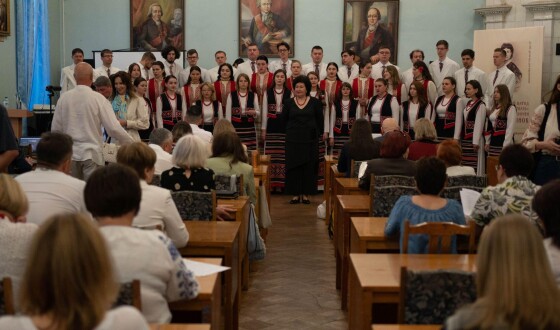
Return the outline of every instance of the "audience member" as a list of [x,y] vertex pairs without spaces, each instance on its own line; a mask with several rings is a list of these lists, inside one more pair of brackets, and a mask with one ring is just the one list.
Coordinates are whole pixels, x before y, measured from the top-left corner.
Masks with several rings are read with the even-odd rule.
[[461,163],[462,158],[461,155],[461,148],[459,144],[456,140],[448,139],[441,142],[437,147],[437,158],[441,159],[445,164],[447,168],[447,175],[449,176],[476,175],[474,168],[467,166],[462,166]]
[[189,123],[185,121],[179,121],[173,128],[171,132],[172,133],[173,147],[174,147],[178,140],[182,137],[188,134],[193,134],[192,128],[191,127]]
[[493,219],[511,213],[520,214],[530,219],[533,224],[538,225],[538,218],[532,209],[531,202],[539,187],[533,183],[528,179],[533,166],[533,160],[531,154],[524,146],[517,144],[505,147],[502,151],[499,157],[499,164],[496,169],[499,184],[495,186],[490,186],[484,189],[478,199],[470,217],[481,227],[488,225]]
[[387,118],[383,120],[381,127],[381,136],[378,136],[374,138],[374,140],[380,143],[382,143],[385,137],[385,134],[395,131],[400,131],[400,126],[399,128],[398,121],[394,118]]
[[385,133],[385,138],[381,144],[380,155],[381,158],[371,160],[367,162],[367,167],[364,174],[359,181],[359,187],[364,190],[369,190],[370,188],[371,175],[391,175],[414,176],[416,172],[416,167],[415,162],[407,159],[408,153],[408,149],[411,143],[410,138],[406,133],[405,133],[398,130]]
[[176,247],[180,248],[185,246],[188,241],[189,235],[168,190],[150,184],[153,178],[156,160],[156,153],[149,147],[141,142],[136,142],[120,148],[117,155],[117,162],[133,169],[139,177],[142,195],[140,210],[134,219],[132,225],[135,227],[143,229],[158,229],[166,233]]
[[[173,138],[172,133],[168,130],[164,128],[156,128],[150,133],[149,144],[148,146],[153,149],[156,155],[155,170],[154,175],[161,175],[165,171],[173,167],[172,157],[171,153],[173,149]],[[177,126],[177,124],[175,124],[174,131]]]
[[[180,254],[169,238],[159,230],[143,230],[131,227],[134,218],[138,213],[141,201],[141,192],[140,180],[133,170],[123,165],[117,164],[112,164],[95,171],[87,182],[84,192],[86,206],[98,223],[112,255],[120,283],[128,283],[135,279],[140,280],[141,285],[142,313],[149,323],[169,323],[171,319],[171,314],[168,307],[168,302],[184,299],[192,299],[198,295],[198,284],[192,272],[187,269]],[[135,256],[130,256],[133,250]],[[77,247],[81,243],[76,242]]]
[[544,229],[545,236],[544,245],[558,286],[560,287],[560,203],[558,203],[558,196],[560,196],[560,180],[557,179],[550,182],[543,186],[535,195],[532,202],[532,207],[538,216]]
[[14,290],[14,297],[18,297],[20,282],[23,276],[27,255],[28,247],[37,229],[37,225],[26,223],[26,216],[28,209],[28,201],[24,191],[17,182],[8,175],[0,173],[0,278],[11,277]]
[[214,173],[211,169],[205,168],[205,164],[208,157],[208,146],[199,137],[189,134],[179,139],[173,151],[173,163],[176,165],[170,169],[163,172],[161,178],[161,186],[172,191],[190,191],[209,192],[215,188]]
[[18,157],[19,153],[18,144],[11,124],[8,116],[7,109],[2,105],[0,105],[0,173],[4,173],[7,172],[8,166]]
[[73,141],[69,135],[58,132],[45,132],[36,147],[37,157],[37,170],[20,175],[16,178],[25,192],[29,200],[30,208],[27,218],[28,221],[39,225],[52,215],[62,213],[72,213],[87,212],[82,194],[86,183],[69,175],[71,170]]
[[[429,235],[410,235],[408,239],[408,251],[403,251],[402,248],[404,221],[408,220],[411,226],[426,222],[452,222],[458,224],[465,224],[465,219],[461,204],[455,200],[443,198],[439,196],[446,185],[447,177],[445,164],[440,160],[434,157],[421,158],[416,165],[416,172],[415,177],[417,188],[420,194],[412,196],[402,196],[398,199],[391,212],[385,228],[385,235],[390,236],[400,233],[400,245],[401,253],[405,252],[410,253],[427,253]],[[452,252],[456,253],[455,239],[452,243]]]
[[202,110],[201,106],[197,105],[192,105],[187,111],[186,121],[190,124],[192,130],[192,134],[199,137],[203,141],[210,144],[212,141],[212,133],[200,128],[199,125],[202,125],[203,121],[202,114]]
[[215,135],[212,144],[212,157],[207,160],[207,167],[214,171],[215,174],[236,175],[243,175],[244,190],[249,197],[252,204],[256,206],[256,194],[254,182],[254,174],[253,167],[247,163],[248,159],[238,136],[233,132],[227,131],[216,135]]
[[371,126],[366,119],[360,117],[354,124],[350,133],[349,141],[346,142],[343,147],[339,158],[337,168],[340,173],[346,173],[346,177],[351,177],[352,172],[350,174],[352,160],[357,161],[365,161],[377,158],[380,156],[381,143],[372,139],[371,130]]
[[[451,317],[446,320],[445,329],[451,330],[466,329],[509,329],[513,330],[530,329],[560,329],[560,294],[555,282],[542,242],[542,238],[534,227],[523,217],[516,215],[508,215],[494,220],[483,234],[478,249],[476,264],[477,301],[459,310]],[[538,272],[538,278],[534,277]]]
[[63,94],[58,101],[52,123],[52,131],[58,131],[70,135],[74,142],[72,160],[72,176],[86,181],[96,168],[105,165],[102,152],[103,140],[101,129],[102,125],[109,135],[118,139],[121,144],[131,143],[133,140],[120,125],[109,102],[100,95],[92,91],[90,87],[93,77],[93,69],[88,63],[79,63],[75,68],[74,75],[78,85],[73,89]]
[[412,142],[409,148],[408,159],[414,161],[424,157],[436,156],[438,144],[437,139],[437,134],[435,128],[433,124],[429,119],[425,118],[421,118],[415,121],[414,129],[416,140]]
[[32,241],[27,258],[25,271],[21,287],[20,302],[22,315],[0,317],[0,329],[150,329],[140,312],[132,307],[124,306],[109,310],[116,298],[118,290],[112,261],[103,238],[96,227],[88,218],[78,214],[54,215],[40,227]]

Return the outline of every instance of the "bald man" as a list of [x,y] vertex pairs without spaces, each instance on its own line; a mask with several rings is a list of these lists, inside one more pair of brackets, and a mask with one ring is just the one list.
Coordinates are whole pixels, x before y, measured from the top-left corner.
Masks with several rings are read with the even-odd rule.
[[383,142],[385,134],[389,132],[396,131],[400,130],[400,126],[398,124],[397,120],[393,118],[386,118],[382,123],[381,127],[381,131],[382,135],[375,138],[374,141]]
[[105,164],[102,151],[103,139],[101,127],[103,126],[109,135],[117,139],[122,144],[133,143],[132,139],[122,127],[114,114],[111,104],[100,94],[90,89],[93,79],[93,68],[87,63],[83,62],[76,65],[74,71],[74,77],[78,86],[60,96],[52,122],[52,131],[59,131],[70,135],[74,141],[71,172],[74,177],[85,180],[99,167]]

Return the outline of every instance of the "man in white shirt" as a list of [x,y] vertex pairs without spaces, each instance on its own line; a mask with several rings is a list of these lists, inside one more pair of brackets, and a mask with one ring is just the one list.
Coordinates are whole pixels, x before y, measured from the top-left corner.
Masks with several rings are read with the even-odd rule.
[[371,77],[375,80],[379,78],[383,78],[383,72],[387,66],[394,66],[400,74],[400,69],[395,65],[389,62],[391,55],[391,49],[387,46],[380,46],[378,55],[380,60],[372,66],[371,73]]
[[162,57],[164,58],[163,62],[166,75],[172,75],[177,77],[179,73],[184,69],[179,61],[181,54],[174,46],[166,46],[161,52]]
[[160,176],[162,172],[172,168],[173,166],[172,157],[171,153],[173,149],[173,138],[172,134],[168,129],[164,128],[156,128],[150,133],[149,140],[149,146],[155,151],[157,159],[155,165],[155,174]]
[[321,46],[317,45],[312,48],[311,52],[312,62],[306,64],[302,66],[302,71],[306,76],[310,72],[315,71],[319,76],[320,80],[325,79],[327,75],[326,70],[327,64],[322,62],[323,58],[323,50]]
[[132,143],[134,141],[121,126],[115,115],[111,104],[100,94],[90,88],[93,78],[93,69],[88,63],[79,63],[75,68],[74,74],[77,84],[75,88],[61,95],[57,104],[52,123],[52,131],[59,131],[70,135],[74,141],[72,160],[72,176],[86,181],[96,168],[105,165],[102,151],[103,139],[101,129],[102,125],[109,135],[117,139],[122,144]]
[[100,67],[96,68],[94,75],[94,79],[100,76],[110,77],[111,75],[121,71],[119,68],[112,66],[113,59],[113,55],[112,51],[108,49],[104,49],[103,51],[102,49],[100,56],[101,56],[102,64]]
[[243,63],[239,64],[237,70],[238,68],[239,73],[244,73],[251,77],[253,73],[257,73],[257,69],[256,60],[260,53],[258,48],[256,44],[254,43],[250,43],[247,48],[247,52],[248,60]]
[[347,82],[351,84],[354,78],[358,77],[359,73],[359,66],[355,63],[354,58],[355,60],[355,55],[354,51],[350,50],[346,50],[341,53],[342,63],[343,65],[339,68],[338,75],[342,82]]
[[152,74],[151,69],[152,64],[156,61],[156,59],[153,53],[149,51],[146,51],[142,56],[141,60],[137,63],[140,67],[141,75],[144,79],[148,80],[152,78],[153,78],[153,72]]
[[[402,78],[402,81],[405,85],[408,91],[410,86],[412,83],[414,79],[412,72],[412,66],[411,68],[405,71],[401,74]],[[424,53],[423,51],[419,49],[414,49],[410,54],[410,59],[412,63],[413,64],[418,61],[424,61]]]
[[45,132],[36,148],[37,156],[37,169],[15,177],[25,192],[29,201],[29,210],[26,221],[40,225],[52,215],[60,213],[72,213],[87,212],[83,197],[85,182],[69,175],[72,162],[72,139],[69,135],[58,132]]
[[101,76],[97,78],[93,84],[95,88],[95,91],[99,93],[105,97],[108,101],[111,97],[113,92],[112,84],[109,78],[104,76]]
[[487,87],[487,81],[485,72],[475,67],[473,64],[475,56],[475,52],[470,49],[466,49],[461,52],[461,57],[464,68],[460,69],[454,73],[454,77],[456,81],[456,94],[463,99],[465,105],[468,99],[465,95],[465,87],[467,82],[471,80],[477,80],[481,85],[483,93],[486,93]]
[[280,60],[272,62],[269,66],[269,72],[273,73],[280,69],[284,70],[286,73],[286,79],[292,75],[291,68],[292,61],[288,58],[290,53],[290,48],[289,44],[285,42],[280,42],[277,46],[278,53],[280,57]]
[[434,61],[429,65],[429,69],[437,89],[438,96],[444,95],[441,84],[444,78],[448,76],[453,76],[456,71],[460,69],[459,65],[454,61],[447,57],[448,49],[449,46],[447,40],[439,40],[436,44],[436,49],[438,57],[438,60]]
[[[180,87],[185,85],[188,80],[190,73],[190,69],[194,66],[198,66],[197,64],[199,57],[196,49],[191,49],[187,51],[187,60],[189,65],[183,70],[178,73],[178,82]],[[203,82],[210,82],[211,80],[207,70],[203,68],[199,67],[201,72],[201,78]]]
[[[218,65],[208,70],[207,73],[212,83],[218,80],[219,71],[218,73],[218,71],[221,64],[227,63],[227,55],[225,51],[219,50],[215,53],[215,60],[217,64]],[[234,79],[236,79],[238,75],[239,71],[234,67],[233,69]]]
[[486,92],[486,101],[487,109],[490,110],[493,106],[493,95],[494,89],[497,85],[502,84],[507,85],[512,101],[514,98],[513,93],[514,95],[516,80],[515,74],[507,68],[506,63],[506,52],[500,48],[495,48],[493,55],[493,62],[496,68],[493,72],[489,73],[487,77],[487,82],[488,86]]
[[84,61],[84,55],[83,50],[79,48],[72,49],[72,56],[73,64],[62,69],[61,74],[60,84],[61,88],[61,94],[75,87],[76,86],[76,82],[73,75],[74,71],[75,65]]
[[212,140],[212,133],[202,129],[198,126],[203,123],[202,110],[201,106],[197,105],[192,105],[187,111],[186,120],[190,125],[192,129],[193,135],[200,137],[204,141],[211,144]]

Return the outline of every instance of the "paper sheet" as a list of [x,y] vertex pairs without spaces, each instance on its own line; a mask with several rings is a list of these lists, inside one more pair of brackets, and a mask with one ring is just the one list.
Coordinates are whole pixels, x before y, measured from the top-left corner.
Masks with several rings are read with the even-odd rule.
[[201,277],[210,275],[216,273],[223,272],[230,269],[230,267],[220,266],[212,264],[194,261],[186,258],[182,258],[187,268],[193,272],[196,277]]
[[469,189],[462,188],[460,192],[461,201],[463,209],[463,211],[466,217],[470,217],[473,211],[475,205],[480,195],[480,193],[476,191]]

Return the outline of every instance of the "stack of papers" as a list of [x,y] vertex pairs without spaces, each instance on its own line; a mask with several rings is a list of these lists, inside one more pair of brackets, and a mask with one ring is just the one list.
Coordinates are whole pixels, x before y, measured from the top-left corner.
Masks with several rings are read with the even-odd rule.
[[216,273],[223,272],[230,269],[230,267],[220,266],[207,263],[199,262],[183,258],[183,260],[187,268],[193,272],[196,277],[201,277],[211,275]]
[[470,217],[474,209],[474,207],[478,199],[481,194],[478,192],[474,190],[462,188],[460,192],[461,201],[465,217]]

